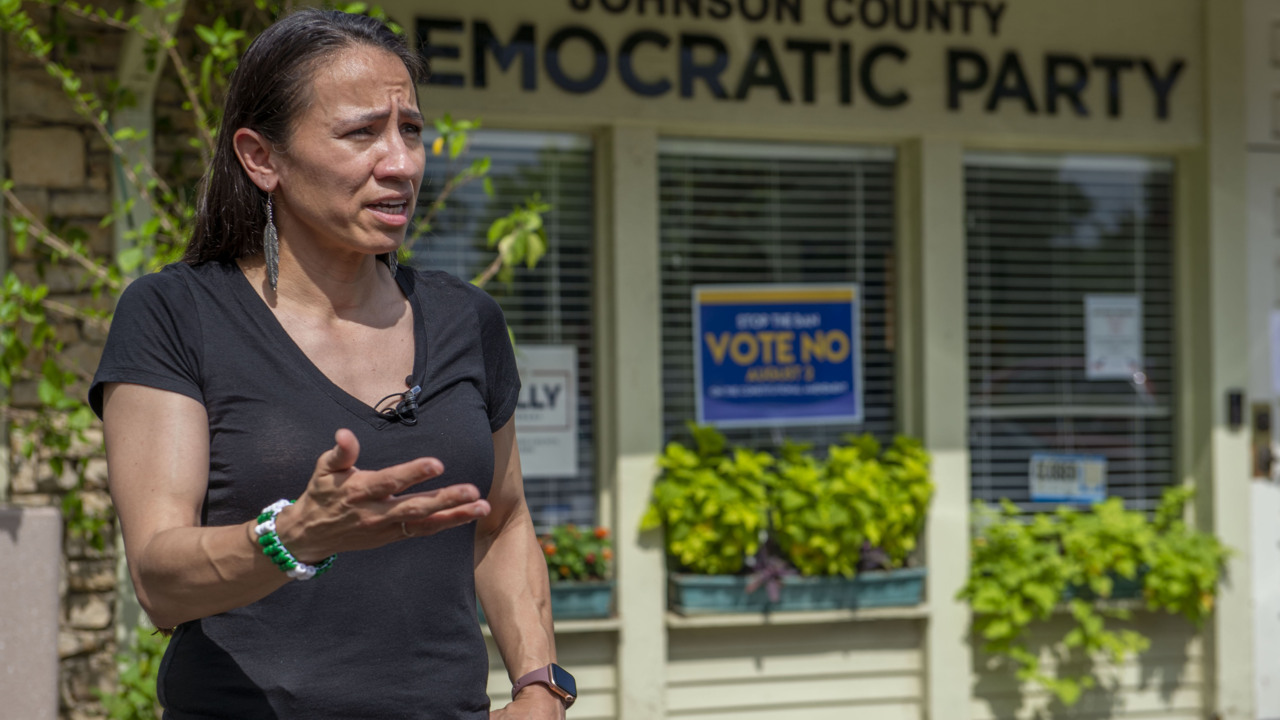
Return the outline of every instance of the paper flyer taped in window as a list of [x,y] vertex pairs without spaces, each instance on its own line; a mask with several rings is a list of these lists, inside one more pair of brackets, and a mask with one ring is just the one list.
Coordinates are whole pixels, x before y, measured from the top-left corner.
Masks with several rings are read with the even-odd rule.
[[578,471],[577,412],[578,394],[577,351],[574,346],[547,346],[517,344],[517,363],[522,387],[515,413],[515,419],[522,471],[525,477],[535,478],[574,477]]
[[1086,377],[1090,380],[1123,380],[1132,381],[1143,369],[1142,327],[1143,323],[1141,299],[1138,295],[1086,295],[1084,300],[1085,310],[1086,357]]

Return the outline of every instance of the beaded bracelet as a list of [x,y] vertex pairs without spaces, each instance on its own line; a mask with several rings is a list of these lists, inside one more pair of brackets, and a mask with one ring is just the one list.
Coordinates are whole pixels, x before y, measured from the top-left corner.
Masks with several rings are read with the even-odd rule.
[[322,574],[332,566],[337,555],[331,555],[318,565],[313,566],[297,560],[284,546],[277,535],[275,520],[280,511],[295,501],[281,499],[263,509],[257,519],[259,524],[255,528],[255,534],[264,554],[292,579],[307,580]]

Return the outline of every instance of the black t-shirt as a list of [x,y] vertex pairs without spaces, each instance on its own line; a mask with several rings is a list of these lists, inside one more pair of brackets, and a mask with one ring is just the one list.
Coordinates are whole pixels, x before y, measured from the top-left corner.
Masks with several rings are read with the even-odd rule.
[[[445,474],[410,491],[468,482],[488,496],[493,474],[492,434],[512,416],[519,394],[519,379],[502,312],[486,293],[445,273],[400,269],[397,280],[413,308],[416,347],[413,379],[422,388],[415,426],[384,418],[328,380],[294,343],[236,265],[211,262],[192,267],[181,263],[135,281],[122,294],[89,399],[100,416],[104,382],[135,383],[188,395],[204,404],[209,418],[210,468],[201,521],[209,527],[242,523],[279,498],[298,498],[307,484],[319,454],[332,447],[336,429],[352,429],[361,445],[358,467],[375,470],[426,455],[440,458]],[[474,524],[430,536],[402,541],[374,550],[340,554],[329,573],[307,582],[292,582],[252,605],[178,626],[160,669],[158,695],[173,720],[216,718],[465,718],[488,719],[487,653],[476,615],[473,564]],[[378,347],[352,349],[375,356]]]

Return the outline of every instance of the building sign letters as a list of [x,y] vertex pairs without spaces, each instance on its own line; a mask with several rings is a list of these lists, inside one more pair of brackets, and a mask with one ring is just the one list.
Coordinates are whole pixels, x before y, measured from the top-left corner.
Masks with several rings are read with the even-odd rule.
[[[1019,7],[1006,0],[593,0],[564,0],[579,21],[548,28],[535,22],[506,23],[484,18],[418,17],[417,30],[420,52],[438,68],[427,82],[444,86],[484,88],[500,73],[516,76],[522,91],[538,91],[547,83],[569,94],[591,94],[614,76],[634,96],[642,98],[680,97],[742,102],[760,93],[784,105],[835,101],[840,107],[867,104],[888,110],[922,102],[946,111],[1019,112],[1034,116],[1118,117],[1127,112],[1167,121],[1172,97],[1187,65],[1183,59],[1121,54],[1058,52],[1023,52],[1014,48],[982,49],[973,40],[1000,38],[1006,21]],[[942,55],[942,65],[933,69],[941,88],[913,88],[898,78],[913,59],[911,49],[895,38],[913,34],[936,34],[955,38]],[[728,22],[781,28],[796,35],[782,38],[759,35],[738,51],[715,28]],[[592,27],[592,19],[609,16],[632,16],[636,26],[614,44]],[[663,29],[663,21],[680,21],[687,29]],[[814,22],[827,30],[825,38],[811,35]],[[566,61],[569,54],[589,58],[585,63]],[[895,39],[882,36],[881,31],[894,31]]]

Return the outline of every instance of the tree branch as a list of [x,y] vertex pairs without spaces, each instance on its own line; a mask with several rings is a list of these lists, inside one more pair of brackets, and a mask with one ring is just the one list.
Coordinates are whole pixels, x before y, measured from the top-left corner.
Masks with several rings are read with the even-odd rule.
[[211,154],[215,145],[214,137],[209,128],[208,116],[201,101],[190,74],[177,49],[177,42],[166,30],[159,33],[162,42],[179,78],[181,84],[196,117],[196,128],[201,140],[199,149],[203,166],[207,167],[211,161]]
[[186,65],[177,49],[177,44],[172,34],[163,28],[155,32],[151,31],[139,23],[119,20],[89,12],[73,4],[69,4],[64,8],[78,17],[103,24],[112,28],[136,33],[145,40],[157,43],[164,48],[173,65],[197,119],[197,131],[200,135],[203,145],[200,149],[203,164],[207,166],[210,160],[209,153],[214,145],[213,137],[208,128],[208,117],[196,92]]
[[106,319],[86,312],[69,304],[47,298],[41,301],[41,306],[53,313],[65,318],[78,321],[105,330],[110,327],[110,322]]
[[17,213],[25,219],[40,241],[54,251],[67,257],[104,283],[113,292],[121,289],[120,283],[112,278],[104,267],[77,250],[70,244],[47,228],[16,196],[10,189],[3,189],[3,195]]
[[[126,31],[136,31],[145,38],[150,39],[155,37],[124,20],[119,20],[107,15],[100,15],[89,11],[75,3],[63,3],[56,5],[60,10],[66,11],[79,18],[98,23],[114,29]],[[49,6],[55,6],[55,2],[51,3],[43,3]]]
[[[28,40],[24,40],[22,47],[29,54],[44,63],[50,73],[64,82],[63,91],[72,101],[78,114],[92,124],[95,129],[104,140],[113,155],[122,160],[129,160],[128,155],[102,121],[100,115],[79,90],[68,87],[65,82],[76,75],[69,67],[50,59]],[[142,181],[127,163],[121,161],[121,168],[126,177],[139,193],[153,208],[162,225],[171,237],[178,238],[182,235],[163,205],[157,201],[147,184]],[[147,31],[138,25],[89,12],[71,2],[61,7],[76,16],[111,27],[138,33],[148,40],[156,39],[156,35]],[[164,196],[174,197],[172,189],[148,162],[143,162],[149,179]],[[35,32],[28,18],[25,24],[16,29]]]
[[33,422],[39,419],[39,411],[25,408],[19,408],[7,403],[0,405],[0,417],[7,425],[10,421],[27,422]]
[[471,283],[477,287],[483,288],[501,269],[504,263],[500,252],[484,271],[474,279]]

